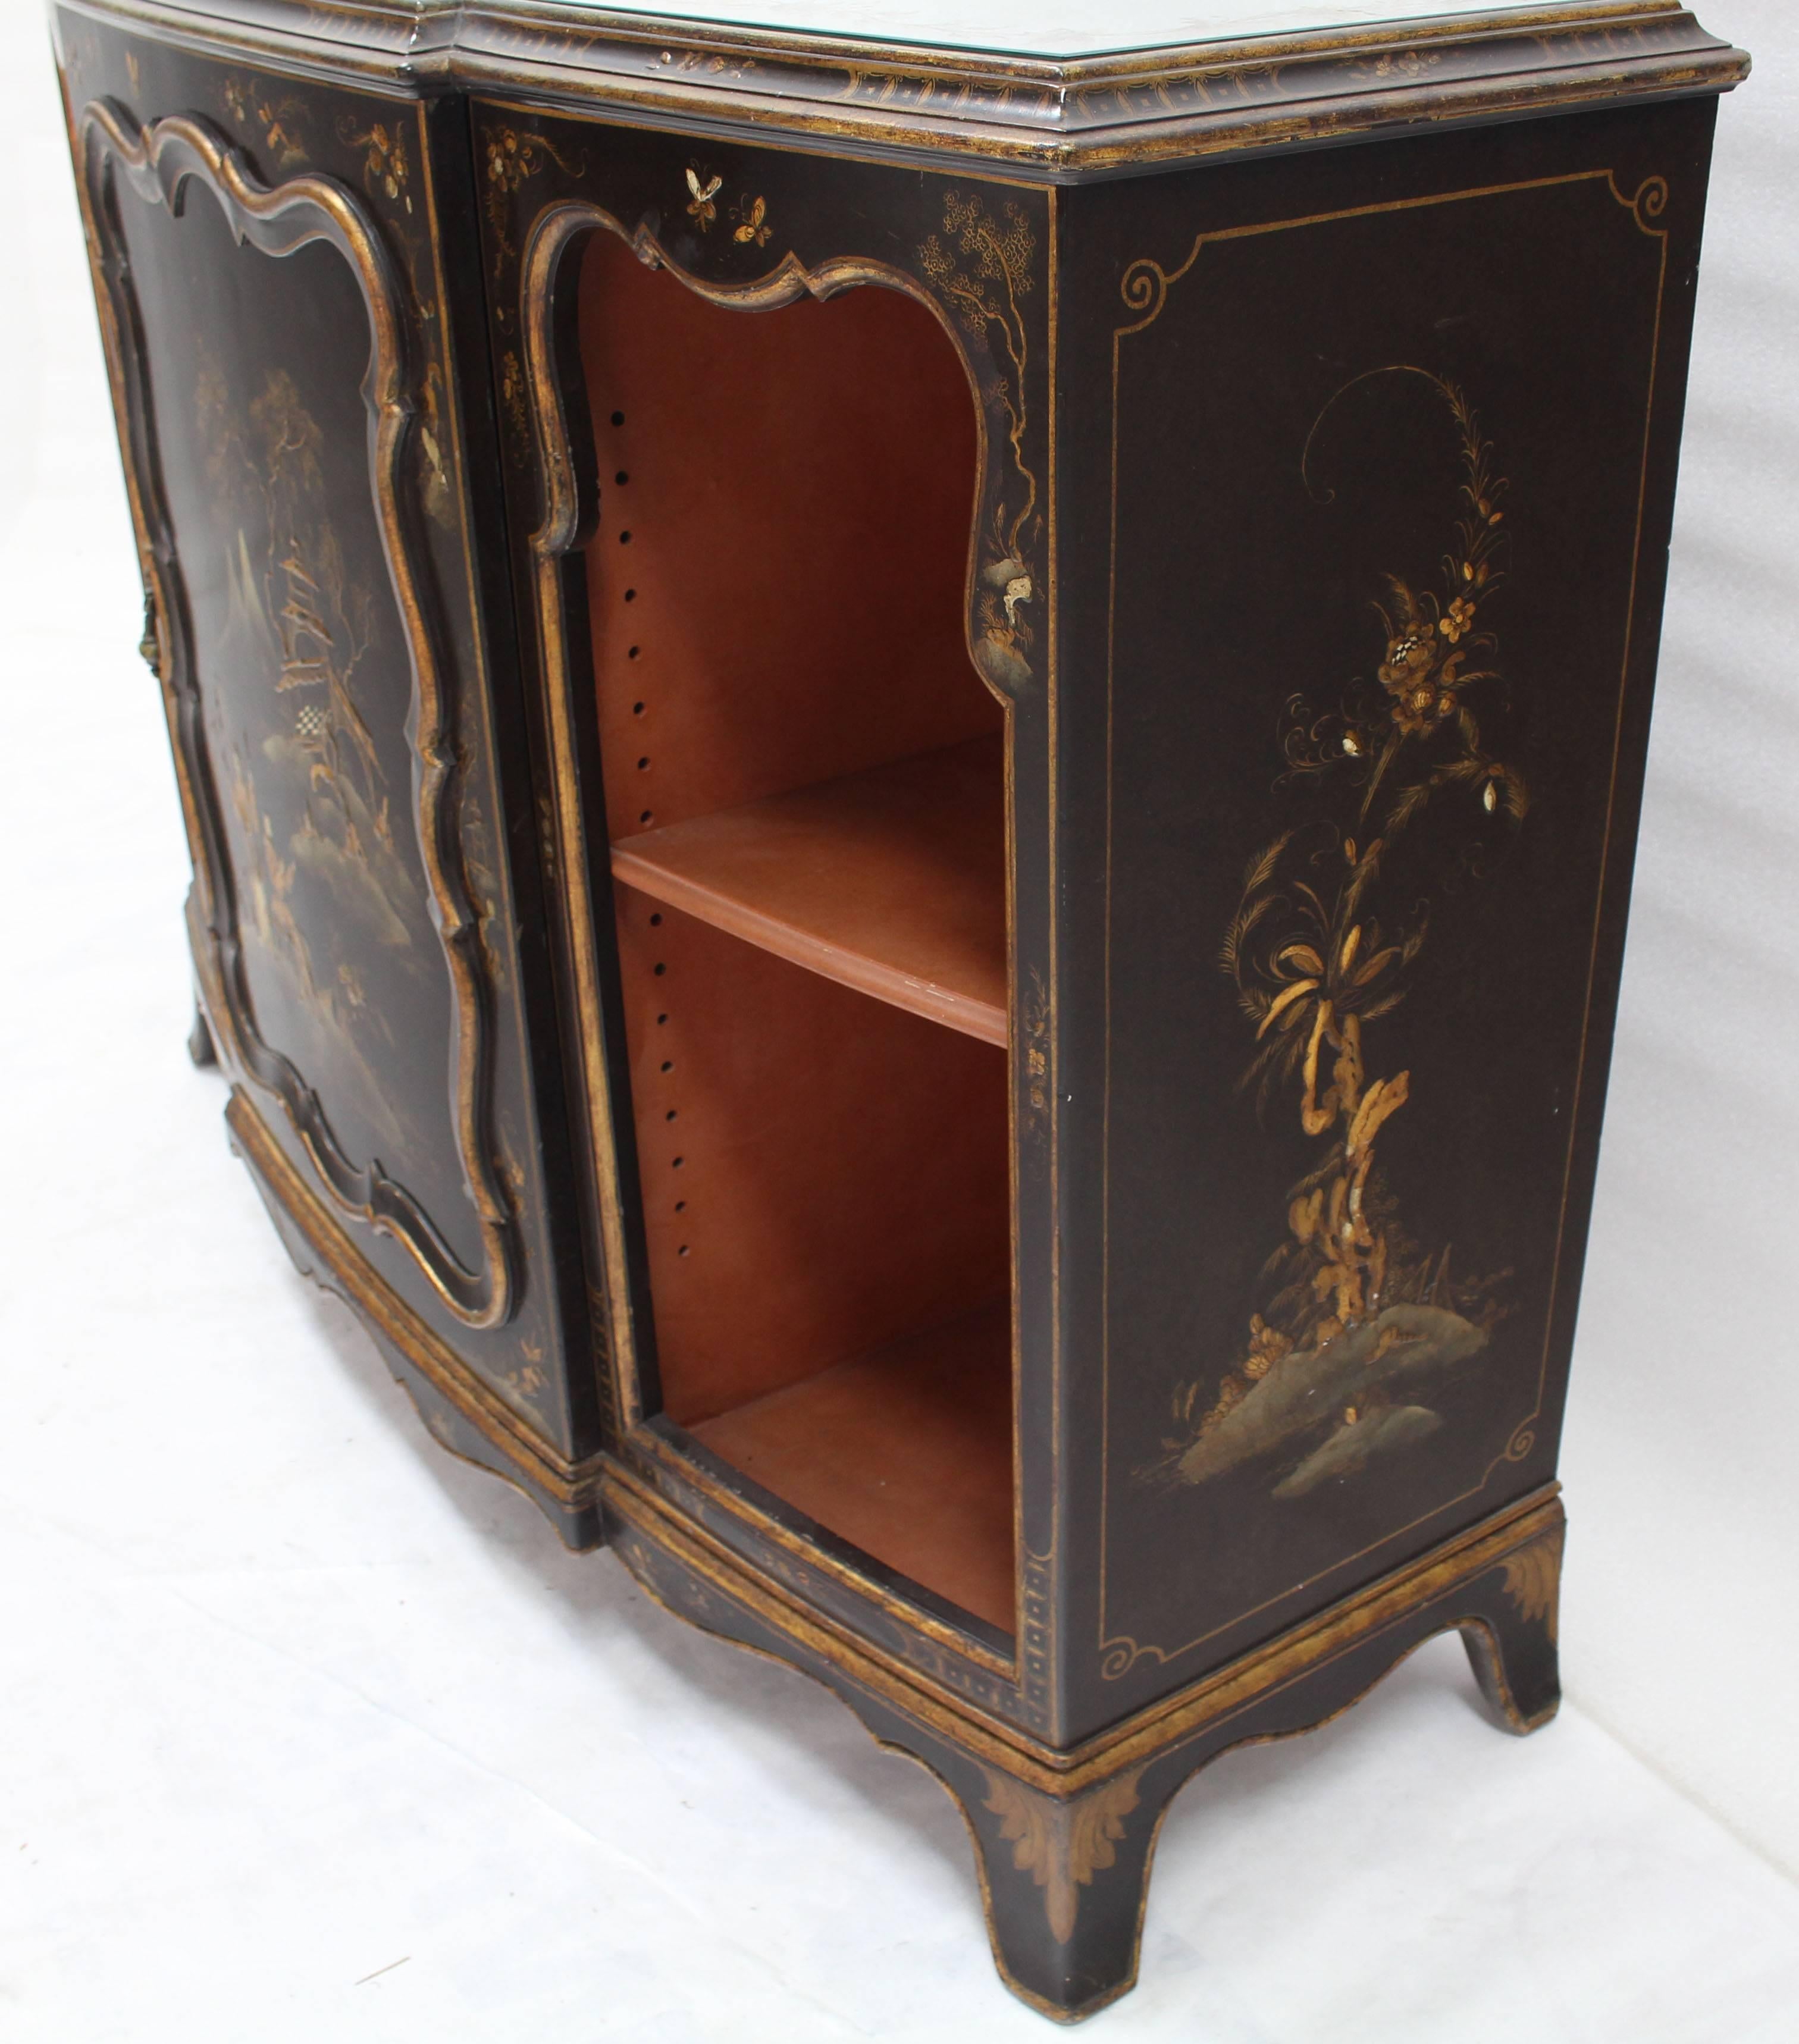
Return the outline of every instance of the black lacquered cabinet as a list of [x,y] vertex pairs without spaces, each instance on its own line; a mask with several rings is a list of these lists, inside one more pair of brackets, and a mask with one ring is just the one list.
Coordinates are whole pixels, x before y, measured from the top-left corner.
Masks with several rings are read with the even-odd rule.
[[1526,1731],[1553,1715],[1563,1513],[1554,1475],[1624,931],[1715,100],[1747,65],[1674,5],[1527,6],[1095,55],[1021,56],[544,6],[59,6],[55,22],[146,588],[145,651],[166,694],[194,864],[195,1051],[229,1078],[229,1128],[298,1262],[356,1308],[443,1444],[520,1484],[575,1546],[608,1545],[674,1609],[813,1673],[942,1780],[969,1820],[1001,1971],[1047,2015],[1085,2015],[1129,1986],[1156,1822],[1178,1786],[1220,1750],[1332,1716],[1429,1634],[1458,1627],[1501,1719]]

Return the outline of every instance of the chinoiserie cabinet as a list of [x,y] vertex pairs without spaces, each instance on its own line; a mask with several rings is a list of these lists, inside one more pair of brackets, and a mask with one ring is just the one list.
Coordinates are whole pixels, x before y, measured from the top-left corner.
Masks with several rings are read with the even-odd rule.
[[810,1673],[940,1778],[967,1818],[1001,1972],[1044,2014],[1078,2018],[1129,1987],[1158,1819],[1178,1786],[1219,1751],[1329,1717],[1429,1634],[1458,1627],[1501,1718],[1527,1731],[1556,1708],[1557,1443],[1595,1166],[1645,751],[1713,118],[1747,62],[1664,0],[1463,8],[1321,3],[1316,27],[1122,18],[1120,48],[1022,53],[635,15],[540,0],[56,0],[54,26],[147,598],[144,650],[164,693],[194,862],[194,1054],[229,1078],[229,1129],[297,1262],[356,1309],[443,1445],[524,1487],[573,1546],[608,1546],[674,1610]]

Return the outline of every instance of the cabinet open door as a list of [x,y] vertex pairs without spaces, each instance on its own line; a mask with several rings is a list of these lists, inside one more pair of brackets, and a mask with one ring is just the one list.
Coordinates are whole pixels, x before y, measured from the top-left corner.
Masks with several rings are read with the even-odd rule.
[[598,230],[580,252],[579,356],[599,480],[599,518],[586,550],[587,598],[648,1298],[637,1324],[665,1417],[732,1470],[895,1577],[1007,1635],[1015,1627],[1005,709],[971,659],[963,623],[978,460],[976,403],[956,352],[933,313],[915,297],[874,286],[756,311],[705,300]]

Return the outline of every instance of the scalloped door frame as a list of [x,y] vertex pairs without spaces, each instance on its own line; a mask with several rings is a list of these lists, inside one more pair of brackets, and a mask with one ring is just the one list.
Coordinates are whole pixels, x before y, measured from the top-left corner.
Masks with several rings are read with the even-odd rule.
[[[677,263],[646,223],[632,228],[593,200],[566,198],[548,204],[533,220],[521,264],[520,290],[526,402],[540,466],[540,517],[529,540],[554,766],[554,825],[567,905],[583,1078],[597,1157],[603,1247],[613,1316],[614,1393],[624,1424],[633,1427],[645,1416],[641,1364],[634,1327],[614,1108],[600,1020],[603,1009],[590,867],[592,842],[583,805],[573,704],[573,665],[564,614],[563,572],[586,537],[586,513],[563,394],[559,282],[569,254],[594,232],[615,235],[648,267],[662,269],[705,302],[744,311],[771,310],[867,285],[895,290],[926,307],[941,325],[967,375],[976,415],[978,500],[970,534],[966,590],[967,634],[971,659],[983,682],[1010,714],[1033,678],[1021,659],[1009,674],[988,658],[979,604],[985,534],[1004,531],[1009,473],[995,457],[998,446],[1008,447],[1031,498],[1011,525],[1014,538],[1035,507],[1037,483],[1024,463],[1020,417],[1005,408],[990,359],[978,356],[936,291],[909,272],[874,259],[838,256],[809,266],[790,252],[764,276],[744,283],[712,283]],[[1008,735],[1008,812],[1012,798]],[[998,559],[990,544],[988,574]]]
[[[490,996],[479,961],[478,924],[464,886],[451,802],[458,769],[446,695],[401,502],[400,467],[413,415],[400,283],[388,251],[359,200],[335,178],[307,173],[266,187],[210,123],[179,115],[139,125],[116,101],[90,102],[73,121],[78,177],[146,597],[145,654],[163,688],[209,957],[203,962],[236,1062],[281,1105],[321,1185],[338,1208],[402,1244],[448,1311],[467,1327],[492,1329],[509,1319],[517,1293],[516,1221],[498,1178],[487,1127],[490,1073],[486,1020]],[[410,670],[417,838],[453,997],[456,1033],[450,1104],[465,1184],[478,1218],[482,1258],[473,1270],[462,1263],[416,1197],[374,1162],[359,1168],[339,1146],[318,1095],[291,1062],[263,1040],[250,1008],[233,881],[205,744],[190,622],[160,467],[144,335],[117,206],[117,169],[140,198],[179,215],[188,183],[199,182],[217,199],[234,240],[279,259],[318,241],[333,248],[352,270],[369,317],[370,353],[363,386],[371,492],[391,590],[404,631]]]

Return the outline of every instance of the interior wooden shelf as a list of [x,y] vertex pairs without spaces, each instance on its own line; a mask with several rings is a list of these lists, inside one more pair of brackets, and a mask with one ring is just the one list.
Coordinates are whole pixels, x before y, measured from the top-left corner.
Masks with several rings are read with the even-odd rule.
[[827,1528],[928,1589],[1009,1633],[1015,1630],[1015,1568],[1012,1510],[1011,1312],[1003,1300],[940,1328],[914,1334],[697,1424],[690,1431],[713,1453]]
[[619,840],[610,853],[613,876],[633,888],[838,982],[1001,1047],[1008,1043],[1005,819],[1002,741],[989,736]]

